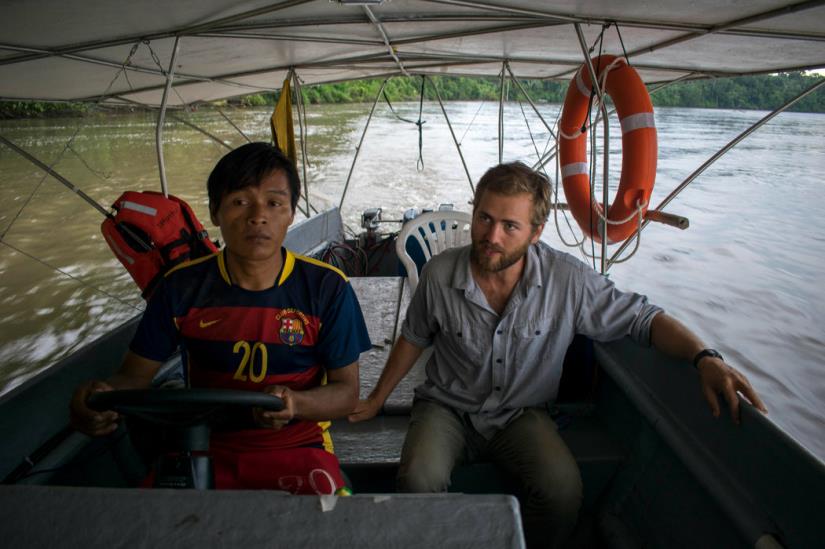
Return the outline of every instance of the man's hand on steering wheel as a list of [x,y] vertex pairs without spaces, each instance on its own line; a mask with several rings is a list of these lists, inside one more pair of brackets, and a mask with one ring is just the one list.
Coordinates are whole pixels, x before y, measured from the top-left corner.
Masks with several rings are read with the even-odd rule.
[[74,393],[70,405],[70,422],[75,429],[90,436],[103,436],[114,432],[118,426],[119,414],[114,411],[97,411],[87,407],[87,400],[92,393],[112,391],[114,387],[103,381],[90,381],[78,387]]
[[291,389],[287,387],[279,385],[273,385],[265,388],[262,392],[281,398],[285,407],[280,411],[266,411],[259,407],[253,408],[253,417],[256,424],[261,427],[275,430],[279,430],[291,421],[296,415],[296,405],[294,395]]

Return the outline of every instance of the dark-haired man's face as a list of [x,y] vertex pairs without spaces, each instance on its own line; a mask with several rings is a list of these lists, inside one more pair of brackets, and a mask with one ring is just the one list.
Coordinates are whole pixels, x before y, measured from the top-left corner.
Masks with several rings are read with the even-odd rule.
[[253,185],[225,194],[222,198],[216,213],[212,215],[212,222],[219,226],[226,245],[227,253],[242,261],[260,261],[273,259],[279,253],[288,229],[294,218],[294,213],[291,207],[291,192],[286,174],[278,169],[262,179],[259,185]]
[[524,257],[529,246],[538,241],[543,225],[536,229],[531,223],[533,204],[531,195],[527,192],[513,195],[505,195],[487,190],[483,193],[474,209],[471,230],[472,243],[471,260],[480,270],[488,272],[499,272],[517,263]]

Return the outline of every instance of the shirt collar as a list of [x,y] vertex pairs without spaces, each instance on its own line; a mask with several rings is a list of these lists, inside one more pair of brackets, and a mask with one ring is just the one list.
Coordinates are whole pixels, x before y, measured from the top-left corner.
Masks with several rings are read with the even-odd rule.
[[[282,247],[281,250],[283,261],[280,272],[276,280],[275,286],[281,286],[293,272],[296,258],[294,253],[289,250]],[[233,281],[226,265],[225,247],[218,252],[218,266],[220,274],[224,281],[230,286],[235,285]]]
[[475,282],[472,277],[470,263],[471,244],[463,248],[458,255],[456,266],[453,272],[451,283],[453,288],[464,290],[466,291],[475,286]]
[[522,274],[522,281],[526,287],[542,287],[542,264],[539,258],[538,251],[538,247],[541,243],[537,243],[529,246],[526,255],[526,261],[525,268]]

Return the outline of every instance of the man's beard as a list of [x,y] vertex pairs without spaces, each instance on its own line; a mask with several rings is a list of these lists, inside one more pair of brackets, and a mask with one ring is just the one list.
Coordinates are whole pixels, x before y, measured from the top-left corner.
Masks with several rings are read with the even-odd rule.
[[[509,254],[504,253],[500,247],[491,245],[488,241],[473,242],[471,248],[471,262],[480,269],[487,272],[499,272],[515,264],[525,255],[530,244],[529,240],[524,244]],[[502,254],[496,259],[484,255],[483,251],[485,247],[490,248]]]

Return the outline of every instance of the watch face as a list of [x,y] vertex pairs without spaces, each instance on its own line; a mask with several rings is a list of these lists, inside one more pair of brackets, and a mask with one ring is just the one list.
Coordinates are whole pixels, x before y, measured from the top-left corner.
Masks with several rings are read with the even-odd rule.
[[718,358],[724,360],[722,356],[719,352],[714,349],[704,349],[697,354],[693,361],[694,368],[698,368],[698,364],[701,360],[701,359],[709,356],[711,357]]

